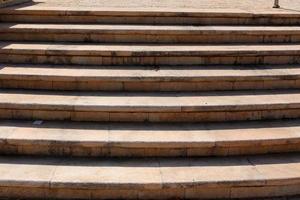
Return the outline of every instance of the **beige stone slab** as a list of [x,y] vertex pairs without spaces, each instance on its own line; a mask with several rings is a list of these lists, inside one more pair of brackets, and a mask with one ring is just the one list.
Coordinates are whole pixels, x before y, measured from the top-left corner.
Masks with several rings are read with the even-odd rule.
[[264,35],[275,34],[280,34],[291,35],[300,33],[300,27],[294,26],[293,27],[289,26],[226,26],[179,26],[177,25],[173,26],[163,25],[165,26],[159,25],[154,26],[152,25],[107,25],[85,24],[78,25],[74,24],[22,24],[4,23],[0,25],[0,32],[16,32],[20,33],[24,32],[41,33],[70,33],[74,34],[77,33],[87,33],[120,34],[144,34],[148,35],[155,34],[164,34],[162,35],[171,34],[179,35],[182,34],[226,34],[230,33],[234,34],[238,33],[247,35],[258,34]]
[[2,15],[1,19],[6,22],[35,23],[78,23],[95,24],[99,23],[106,24],[150,24],[157,25],[155,24],[168,25],[217,25],[266,25],[299,25],[297,13],[289,14],[285,14],[259,15],[250,15],[240,18],[239,14],[226,13],[227,17],[224,17],[224,14],[220,13],[200,13],[200,17],[178,16],[175,12],[175,16],[171,16],[163,17],[165,16],[154,17],[153,13],[147,14],[142,13],[142,16],[138,16],[134,13],[130,16],[131,12],[124,14],[128,16],[119,16],[120,13],[116,12],[111,15],[105,15],[105,13],[99,14],[95,13],[89,14],[85,13],[85,18],[83,13],[73,12],[67,12],[67,14],[63,12],[57,12],[52,10],[49,12],[41,10],[35,11],[26,11],[14,10],[17,12],[13,12],[2,9],[1,11]]
[[[137,1],[131,0],[125,3],[119,0],[110,1],[106,0],[101,2],[89,1],[80,2],[72,0],[70,0],[63,2],[56,0],[43,0],[37,2],[42,2],[41,4],[37,4],[15,7],[5,10],[5,13],[13,13],[13,11],[22,11],[25,13],[33,12],[35,14],[43,13],[44,14],[55,13],[60,14],[62,13],[71,15],[75,13],[83,15],[83,14],[98,15],[117,15],[117,13],[127,16],[137,16],[141,15],[150,16],[187,16],[191,17],[200,16],[221,17],[219,16],[228,17],[232,16],[245,17],[249,17],[258,16],[263,14],[272,16],[276,15],[287,16],[292,15],[297,16],[297,12],[294,10],[284,9],[272,9],[273,2],[270,0],[263,1],[261,0],[254,3],[250,0],[246,0],[241,3],[237,3],[233,0],[216,0],[212,1],[206,0],[201,2],[194,0],[191,2],[183,2],[178,0],[171,2],[150,1],[148,0]],[[291,9],[299,7],[297,0],[283,0],[284,5]]]
[[223,55],[232,56],[234,55],[239,56],[245,55],[249,56],[258,55],[262,56],[265,55],[296,55],[300,53],[300,44],[291,44],[287,45],[283,44],[277,45],[279,44],[251,45],[246,45],[242,44],[238,45],[165,45],[161,44],[157,45],[121,45],[113,44],[115,45],[103,44],[75,44],[53,43],[24,43],[0,42],[0,53],[13,54],[24,54],[47,55],[71,55],[94,56],[136,56],[140,57],[145,56],[225,56]]
[[183,160],[178,159],[174,161],[175,160],[165,161],[165,160],[160,162],[163,184],[166,187],[173,187],[177,184],[187,187],[199,185],[203,186],[234,185],[238,185],[242,183],[247,182],[253,184],[264,185],[264,177],[256,171],[256,170],[245,158],[235,159],[226,158],[219,162],[214,159],[207,158],[202,160],[195,159]]
[[57,144],[72,145],[76,144],[82,148],[89,147],[101,147],[107,144],[108,140],[108,125],[104,124],[86,123],[57,123],[47,122],[43,121],[41,125],[34,125],[32,121],[24,122],[15,122],[9,123],[5,122],[0,125],[1,129],[5,128],[8,130],[12,130],[12,133],[8,135],[6,133],[6,140],[8,144],[15,145],[49,145],[57,143]]
[[[264,186],[268,191],[266,192],[277,191],[282,195],[287,195],[289,191],[293,191],[293,195],[299,193],[295,187],[299,184],[299,153],[294,154],[240,157],[216,158],[193,158],[195,159],[183,158],[133,159],[70,159],[28,158],[8,157],[0,159],[0,170],[6,174],[0,178],[0,187],[7,186],[23,188],[25,192],[30,187],[39,187],[46,191],[46,197],[53,197],[56,191],[60,190],[59,194],[67,198],[72,194],[67,192],[75,189],[79,191],[93,192],[97,190],[115,191],[120,190],[130,192],[138,190],[140,195],[145,194],[150,197],[173,189],[177,189],[181,191],[176,195],[182,195],[182,189],[186,189],[187,195],[194,195],[203,193],[204,196],[217,197],[219,194],[212,195],[212,191],[217,191],[221,192],[225,195],[227,189],[233,189],[236,197],[240,191],[240,197],[246,194],[250,191],[258,191],[257,195],[253,195],[253,197],[258,197],[262,196],[261,190]],[[97,197],[101,197],[101,193],[97,193]],[[10,197],[17,196],[12,193]],[[286,189],[281,191],[280,187]],[[150,195],[150,191],[155,192]],[[109,194],[104,192],[105,196]],[[66,193],[62,192],[66,189]]]
[[[177,0],[170,2],[166,2],[146,0],[137,1],[131,0],[124,2],[120,0],[111,0],[113,1],[106,0],[101,2],[89,1],[80,2],[72,0],[68,0],[67,2],[63,2],[56,0],[42,0],[43,4],[30,6],[23,8],[24,10],[28,9],[41,8],[47,9],[47,7],[51,7],[56,6],[65,7],[64,10],[77,10],[88,11],[89,7],[92,10],[113,10],[120,11],[125,9],[134,11],[139,10],[150,11],[148,10],[158,11],[160,10],[165,12],[170,11],[174,12],[177,11],[187,12],[189,11],[208,12],[208,11],[217,13],[223,11],[221,12],[227,13],[225,12],[240,13],[253,12],[258,10],[266,12],[281,13],[295,13],[295,11],[291,10],[272,9],[273,0],[261,0],[254,2],[250,0],[246,0],[238,3],[234,0],[202,0],[201,2],[194,0],[188,2],[184,2]],[[282,4],[287,8],[293,8],[295,9],[299,8],[299,2],[296,0],[282,0]]]
[[13,123],[2,123],[0,127],[0,144],[5,142],[7,137],[8,137],[13,134],[13,133],[16,129],[13,125]]
[[156,148],[176,148],[199,147],[197,148],[213,147],[215,143],[215,139],[213,135],[206,132],[205,125],[197,125],[199,126],[188,124],[177,125],[167,124],[147,124],[143,125],[135,124],[111,124],[109,131],[109,141],[112,147],[125,147]]
[[[160,110],[161,112],[168,111],[174,112],[182,110],[180,106],[176,101],[171,102],[173,98],[169,97],[165,98],[166,97],[159,97],[155,94],[151,95],[146,94],[144,95],[126,93],[128,94],[117,94],[113,95],[107,94],[101,95],[95,95],[91,93],[87,95],[82,95],[74,102],[75,110],[81,111],[79,110],[91,111],[99,109],[103,111],[110,111],[115,112],[122,111],[133,112],[150,111]],[[139,105],[137,108],[137,104]]]
[[98,15],[109,15],[113,16],[122,14],[124,16],[165,16],[163,17],[172,16],[179,16],[183,14],[189,16],[193,16],[197,15],[204,16],[210,15],[211,16],[252,16],[251,14],[242,10],[238,9],[204,9],[180,8],[182,9],[172,8],[149,8],[145,7],[137,9],[135,8],[122,7],[116,8],[106,7],[100,6],[102,7],[95,7],[91,6],[87,7],[81,6],[57,6],[53,5],[49,6],[43,6],[32,6],[20,7],[8,8],[1,10],[1,13],[12,14],[17,11],[21,14],[25,13],[27,14],[31,13],[38,14],[63,14],[71,15],[77,13],[83,15],[83,14]]
[[225,66],[199,66],[159,67],[147,67],[139,68],[135,66],[125,67],[112,67],[106,66],[92,67],[80,66],[76,67],[72,66],[65,66],[61,67],[48,65],[25,65],[1,64],[0,75],[1,79],[25,80],[70,81],[97,81],[95,80],[110,81],[118,80],[121,81],[169,81],[173,80],[182,81],[202,81],[225,80],[229,80],[233,81],[238,80],[283,80],[290,76],[290,79],[300,77],[300,68],[298,65],[268,66],[243,67]]
[[[290,152],[299,150],[296,145],[300,143],[299,120],[284,120],[286,121],[222,123],[184,124],[150,124],[128,123],[111,123],[107,124],[89,123],[76,123],[50,122],[45,121],[40,125],[34,125],[32,121],[5,121],[0,124],[1,135],[1,139],[7,147],[17,147],[19,154],[40,155],[87,155],[94,156],[98,155],[113,156],[127,155],[147,156],[156,155],[171,156],[180,154],[185,156],[187,150],[190,155],[221,155],[262,153],[283,151]],[[10,151],[4,147],[0,152],[7,153]],[[69,149],[62,151],[60,149]]]
[[[110,1],[106,0],[100,3],[96,1],[82,1],[68,0],[63,2],[55,0],[46,0],[32,5],[20,6],[1,10],[1,14],[9,14],[2,18],[11,21],[21,21],[50,22],[54,23],[61,22],[83,22],[96,23],[100,22],[111,23],[111,22],[120,23],[126,22],[133,23],[150,23],[155,24],[159,23],[168,24],[172,23],[179,24],[213,24],[211,23],[220,24],[269,24],[269,23],[282,25],[283,24],[299,24],[297,17],[300,14],[295,11],[299,6],[298,0],[284,0],[283,5],[285,9],[272,9],[273,0],[259,0],[254,3],[250,0],[246,0],[241,3],[233,0],[218,0],[210,1],[206,0],[201,2],[194,0],[192,2],[180,1],[165,2],[144,0],[142,1],[130,0],[125,3],[119,0]],[[88,18],[82,18],[85,14]],[[14,17],[13,14],[19,14]]]
[[[88,159],[80,161],[73,161],[67,162],[62,166],[58,166],[54,175],[51,182],[51,187],[74,188],[80,188],[91,189],[95,188],[110,189],[161,189],[161,179],[159,167],[158,162],[154,160],[149,160],[125,161],[120,160],[116,162],[116,160],[97,160],[91,161]],[[85,166],[81,164],[86,163]]]
[[74,106],[69,103],[74,102],[77,97],[78,96],[70,96],[66,94],[62,93],[61,93],[57,95],[47,95],[47,92],[42,92],[38,94],[34,94],[26,92],[20,92],[20,91],[13,94],[8,92],[8,93],[3,90],[2,89],[2,94],[0,94],[0,98],[3,106],[5,105],[6,108],[13,107],[18,107],[18,105],[22,107],[21,105],[30,105],[31,109],[37,109],[41,108],[45,106],[49,108],[48,106],[52,107],[52,109],[57,110],[72,110]]
[[55,165],[59,163],[59,159],[46,159],[48,160],[40,159],[27,159],[22,157],[18,158],[11,159],[8,157],[0,157],[0,175],[1,173],[0,182],[0,186],[9,186],[32,187],[49,187],[50,182],[54,172],[55,172]]
[[295,142],[299,142],[299,126],[297,125],[297,121],[288,121],[282,122],[275,121],[268,123],[269,122],[226,123],[218,123],[212,124],[206,123],[198,125],[187,124],[175,125],[146,125],[112,124],[110,130],[110,142],[117,146],[127,146],[141,147],[144,145],[148,145],[162,148],[169,147],[177,148],[176,147],[202,148],[207,147],[213,148],[214,146],[220,147],[234,147],[235,145],[241,147],[249,145],[249,146],[256,145],[272,145],[285,144]]
[[[255,167],[259,173],[264,174],[264,176],[269,178],[269,179],[266,184],[271,183],[274,185],[280,185],[282,180],[284,180],[291,183],[298,183],[299,185],[300,169],[298,163],[299,165],[299,158],[297,155],[289,156],[282,155],[278,155],[271,158],[267,158],[264,156],[257,158],[254,157],[249,159],[249,160]],[[278,160],[282,160],[279,163]],[[288,166],[287,163],[291,163]],[[293,177],[292,179],[290,178]],[[288,180],[291,179],[290,181]]]
[[[216,147],[233,147],[236,145],[241,147],[248,144],[254,145],[275,145],[292,143],[292,141],[298,141],[300,132],[299,127],[297,121],[290,120],[286,120],[282,121],[258,122],[230,123],[207,124],[207,133],[214,135],[216,142]],[[283,142],[282,137],[288,139]]]
[[187,93],[115,93],[95,92],[91,93],[87,92],[50,92],[30,91],[22,92],[15,90],[0,90],[0,104],[1,108],[12,109],[56,110],[63,111],[82,111],[121,112],[182,112],[227,111],[264,110],[277,109],[294,109],[299,107],[300,94],[298,90],[255,91],[218,92],[208,93],[210,92]]

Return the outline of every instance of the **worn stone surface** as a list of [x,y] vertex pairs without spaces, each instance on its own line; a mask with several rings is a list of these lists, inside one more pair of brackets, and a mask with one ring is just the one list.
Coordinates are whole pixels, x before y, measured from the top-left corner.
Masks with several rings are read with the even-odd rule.
[[287,26],[206,26],[188,26],[186,25],[178,26],[163,25],[165,26],[151,25],[123,25],[81,24],[24,24],[4,23],[0,25],[1,37],[2,40],[13,41],[38,41],[61,42],[89,42],[122,43],[163,43],[177,44],[181,43],[185,44],[190,43],[201,43],[205,44],[210,43],[227,43],[231,44],[236,43],[277,43],[300,42],[300,26],[295,26],[291,27]]
[[244,65],[281,64],[299,64],[300,62],[298,55],[300,52],[298,44],[282,45],[247,45],[243,44],[235,45],[165,45],[161,44],[153,45],[146,45],[138,44],[134,45],[106,44],[85,44],[43,43],[18,43],[2,42],[0,52],[0,61],[4,62],[42,64],[58,64],[95,65],[108,65],[127,66],[138,65],[142,66],[165,65],[169,66],[198,65]]
[[142,69],[135,66],[121,67],[113,67],[97,66],[88,68],[85,66],[65,66],[43,65],[25,65],[1,64],[0,85],[5,88],[24,89],[72,90],[76,90],[85,91],[89,90],[96,91],[149,91],[202,91],[225,90],[236,90],[255,89],[259,90],[266,89],[293,89],[300,88],[300,73],[298,65],[266,66],[245,66],[241,67],[237,66],[188,66],[168,67],[164,66],[158,67],[144,67]]
[[[146,160],[140,159],[106,160],[96,159],[76,159],[20,158],[13,157],[0,159],[0,171],[5,175],[0,177],[1,191],[0,196],[6,193],[4,187],[11,187],[11,192],[9,197],[19,197],[18,190],[22,189],[24,194],[30,190],[35,192],[35,188],[43,191],[46,198],[53,198],[57,195],[72,199],[81,196],[85,198],[92,196],[102,199],[107,195],[111,196],[115,191],[124,191],[118,194],[120,199],[134,198],[138,196],[156,197],[159,192],[166,195],[171,195],[175,198],[185,197],[189,198],[197,196],[206,190],[204,198],[210,198],[218,195],[224,197],[244,197],[246,193],[251,193],[252,197],[265,197],[270,192],[276,192],[279,196],[288,194],[292,195],[298,192],[299,188],[295,190],[299,185],[299,154],[285,155],[261,156],[238,158],[229,158],[222,160],[216,158],[176,159],[178,160],[164,159],[150,159]],[[269,188],[268,190],[261,191],[262,186]],[[199,190],[193,191],[192,188],[196,188],[200,186]],[[73,195],[72,190],[76,191],[76,196]],[[28,193],[23,197],[29,197]],[[240,194],[239,189],[244,191]]]
[[[51,7],[55,6],[68,7],[76,7],[80,8],[85,7],[100,7],[98,8],[106,7],[129,8],[177,8],[178,10],[187,8],[208,9],[241,9],[249,11],[258,11],[256,10],[271,11],[269,10],[275,11],[272,8],[274,1],[272,0],[258,0],[254,1],[250,0],[245,0],[241,1],[237,0],[187,0],[183,1],[179,0],[167,0],[163,1],[157,0],[128,0],[125,2],[121,0],[100,0],[102,1],[94,0],[66,0],[62,1],[58,0],[33,0],[38,3],[34,7]],[[300,4],[298,0],[281,0],[282,11],[289,11],[289,8],[291,11],[295,10],[300,9]]]
[[295,0],[281,0],[282,9],[272,9],[273,0],[189,0],[185,1],[131,0],[126,1],[116,0],[34,0],[33,3],[0,9],[0,53],[0,118],[13,120],[0,122],[0,153],[6,156],[0,156],[0,198],[69,199],[171,199],[260,198],[300,195],[300,137],[299,132],[300,100],[300,44],[300,3]]
[[193,124],[180,125],[172,124],[126,124],[122,123],[116,124],[74,123],[70,123],[66,124],[57,122],[44,122],[40,125],[33,125],[31,121],[17,122],[10,121],[0,123],[0,133],[1,153],[7,154],[46,155],[73,156],[165,156],[199,156],[219,155],[223,156],[232,155],[255,154],[277,152],[288,152],[299,151],[300,136],[299,131],[298,120],[288,120],[290,121],[259,122],[236,123],[202,124],[197,125]]
[[228,92],[209,92],[187,93],[130,93],[80,92],[64,92],[30,91],[22,92],[15,90],[2,90],[0,94],[1,119],[29,119],[58,120],[88,121],[139,122],[149,121],[150,122],[179,122],[230,121],[251,120],[299,118],[299,95],[298,90],[249,91]]
[[3,109],[20,109],[43,110],[95,112],[153,112],[164,113],[188,112],[237,111],[250,111],[292,109],[298,109],[300,105],[299,100],[299,90],[282,90],[260,91],[241,91],[233,92],[229,91],[215,92],[181,93],[147,93],[143,92],[135,93],[125,93],[85,92],[59,92],[37,91],[32,90],[21,92],[17,90],[0,90],[0,107]]

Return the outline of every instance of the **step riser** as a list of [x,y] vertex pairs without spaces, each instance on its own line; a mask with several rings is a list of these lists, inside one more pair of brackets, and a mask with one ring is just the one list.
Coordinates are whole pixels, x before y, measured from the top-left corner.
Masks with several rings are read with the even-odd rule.
[[174,91],[178,92],[183,91],[212,91],[235,90],[254,90],[277,89],[300,89],[300,79],[280,80],[265,80],[263,79],[259,80],[239,81],[235,80],[229,81],[221,81],[217,80],[211,81],[172,81],[145,81],[141,80],[137,81],[71,81],[53,81],[47,76],[48,80],[43,80],[43,77],[39,77],[35,80],[21,79],[2,79],[0,74],[0,87],[7,89],[40,89],[64,91],[64,90],[75,91],[148,91],[155,92]]
[[0,22],[11,22],[42,23],[80,23],[85,24],[89,23],[94,24],[141,24],[164,25],[300,25],[300,17],[253,17],[255,16],[247,17],[183,17],[157,17],[135,16],[129,17],[123,16],[119,17],[105,16],[72,15],[66,16],[66,13],[57,16],[55,15],[22,15],[20,12],[16,15],[12,15],[0,14]]
[[180,147],[174,148],[170,146],[164,148],[162,144],[152,144],[149,146],[144,143],[137,145],[140,147],[131,147],[135,144],[117,144],[112,143],[96,144],[98,145],[92,144],[69,143],[65,143],[57,141],[31,142],[29,141],[0,140],[0,153],[4,155],[16,155],[39,156],[62,156],[107,157],[184,157],[207,156],[221,156],[244,155],[266,154],[271,153],[300,152],[300,140],[289,140],[276,142],[272,142],[272,144],[262,144],[258,142],[249,142],[240,146],[234,143],[230,144],[228,142],[226,144],[212,144],[211,147],[194,147],[197,145],[189,144],[183,144],[181,148]]
[[[258,55],[244,56],[240,55],[226,56],[123,56],[100,56],[63,55],[63,52],[61,56],[53,55],[43,56],[45,55],[38,55],[6,54],[0,54],[0,63],[14,63],[18,64],[22,63],[33,64],[56,64],[95,65],[103,65],[110,66],[114,65],[121,66],[132,66],[136,65],[145,66],[154,66],[162,65],[171,66],[194,65],[245,65],[249,64],[253,65],[274,64],[300,64],[300,55],[287,55],[283,56],[277,55]],[[48,54],[46,51],[46,55]]]
[[216,122],[237,121],[258,120],[281,119],[291,119],[300,117],[300,109],[287,109],[277,110],[273,109],[269,110],[235,111],[218,111],[196,112],[133,112],[135,111],[127,112],[113,112],[105,111],[107,112],[95,111],[70,111],[66,110],[62,111],[57,109],[53,110],[47,109],[49,110],[9,109],[2,108],[0,111],[0,119],[13,119],[36,120],[57,120],[103,122]]
[[172,35],[164,34],[156,33],[158,34],[136,33],[121,34],[113,33],[109,34],[97,33],[92,34],[90,33],[81,33],[77,34],[69,33],[26,33],[0,33],[0,37],[2,41],[29,41],[52,42],[87,42],[92,43],[96,42],[107,43],[164,43],[168,44],[181,43],[201,43],[205,44],[210,43],[210,44],[223,43],[293,43],[300,42],[300,34],[289,34],[288,32],[285,34],[278,33],[265,35],[264,33],[250,35],[246,34],[224,33],[218,34],[220,33],[202,34],[203,33],[195,34],[178,34]]
[[152,188],[143,188],[142,185],[136,189],[117,189],[119,188],[114,189],[108,186],[97,189],[91,189],[93,188],[86,189],[86,187],[81,188],[74,186],[69,188],[53,187],[48,186],[42,187],[29,187],[23,186],[19,187],[9,186],[11,187],[0,186],[0,197],[5,198],[24,198],[45,199],[43,198],[52,199],[199,199],[200,196],[203,199],[226,199],[247,198],[274,197],[299,195],[300,191],[299,192],[300,185],[298,180],[293,181],[291,184],[289,180],[280,180],[280,184],[271,185],[262,183],[258,186],[245,183],[246,184],[237,186],[231,183],[225,184],[216,184],[212,186],[204,184],[204,185],[184,187],[170,187],[166,186],[162,188],[150,189]]

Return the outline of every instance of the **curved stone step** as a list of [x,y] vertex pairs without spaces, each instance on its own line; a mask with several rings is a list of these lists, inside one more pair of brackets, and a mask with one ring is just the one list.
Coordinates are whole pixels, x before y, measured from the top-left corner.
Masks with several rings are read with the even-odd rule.
[[168,199],[177,198],[196,199],[194,198],[211,199],[220,198],[227,199],[231,198],[270,197],[296,195],[300,195],[300,154],[281,154],[277,155],[224,158],[165,159],[161,158],[144,160],[140,159],[98,159],[34,158],[10,157],[1,157],[0,162],[0,196],[14,198],[48,198],[71,199],[114,199]]
[[176,93],[164,93],[160,92],[152,93],[127,93],[117,92],[113,93],[95,92],[62,92],[11,90],[0,90],[0,118],[7,119],[32,119],[55,120],[92,121],[111,121],[142,122],[146,121],[153,122],[193,122],[216,121],[229,121],[252,120],[271,119],[296,118],[300,117],[300,90],[252,91],[218,92]]
[[295,64],[300,63],[299,55],[300,55],[300,44],[282,44],[278,45],[270,44],[251,45],[247,44],[225,45],[164,45],[129,44],[131,45],[103,44],[49,43],[24,43],[0,42],[0,62],[21,63],[37,63],[60,64],[105,65],[186,65],[210,65],[225,64],[230,65],[253,64]]
[[135,157],[172,156],[220,156],[237,155],[293,152],[295,151],[300,152],[300,120],[286,120],[284,121],[250,122],[222,123],[182,124],[157,124],[115,123],[85,123],[71,122],[67,123],[61,122],[37,121],[4,121],[0,122],[0,150],[1,154],[13,155],[39,155],[62,156],[84,156],[95,157],[102,156],[106,157],[125,156]]
[[23,22],[46,23],[80,23],[84,24],[88,23],[117,24],[153,24],[202,25],[218,25],[222,24],[231,25],[300,25],[299,19],[300,17],[299,12],[290,10],[286,11],[283,10],[270,12],[271,11],[254,12],[237,9],[201,9],[179,8],[121,8],[77,7],[44,7],[40,5],[36,6],[35,5],[31,6],[13,7],[0,10],[0,21],[5,22]]
[[89,42],[122,43],[202,43],[265,43],[300,42],[300,27],[296,26],[190,26],[134,25],[114,25],[80,24],[26,24],[4,23],[0,25],[0,34],[1,40],[14,41],[37,41],[60,42]]
[[83,66],[50,65],[6,64],[0,64],[0,87],[4,88],[25,89],[71,90],[78,91],[176,91],[203,91],[224,90],[269,89],[300,88],[300,65],[283,65],[279,66],[275,65],[257,66],[243,66],[239,67],[231,66],[180,66],[143,67],[131,66],[127,67],[107,66],[97,66],[93,67]]

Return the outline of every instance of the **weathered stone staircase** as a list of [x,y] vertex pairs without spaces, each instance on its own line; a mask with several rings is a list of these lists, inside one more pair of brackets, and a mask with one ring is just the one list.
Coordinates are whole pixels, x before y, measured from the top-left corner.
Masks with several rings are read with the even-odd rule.
[[192,10],[116,10],[112,11],[57,8],[35,10],[24,7],[0,9],[0,67],[0,116],[2,120],[0,126],[0,197],[6,198],[69,199],[176,199],[252,198],[300,195],[300,151],[300,14],[274,13],[213,12]]

